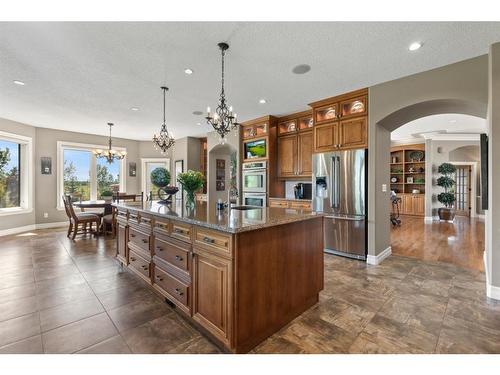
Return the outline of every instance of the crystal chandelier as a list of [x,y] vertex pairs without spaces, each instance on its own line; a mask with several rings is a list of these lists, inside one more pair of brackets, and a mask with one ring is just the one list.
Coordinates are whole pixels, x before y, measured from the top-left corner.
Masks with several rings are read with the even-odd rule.
[[154,134],[153,139],[152,139],[154,147],[158,150],[163,154],[167,152],[167,150],[173,146],[176,140],[169,134],[166,124],[165,113],[165,95],[168,88],[164,86],[160,88],[163,90],[163,123],[159,135]]
[[207,123],[211,125],[220,136],[221,143],[225,143],[225,136],[233,129],[237,128],[239,124],[236,120],[236,114],[234,114],[231,106],[228,108],[226,101],[224,89],[224,62],[225,52],[230,46],[226,43],[221,42],[218,45],[221,51],[222,59],[222,80],[221,78],[222,87],[218,106],[213,114],[212,114],[209,106],[207,109]]
[[93,154],[98,158],[102,158],[106,159],[109,164],[113,163],[114,160],[122,160],[127,155],[126,151],[118,151],[112,148],[112,139],[111,134],[112,126],[115,124],[111,123],[108,123],[110,133],[109,135],[108,148],[107,150],[97,149],[93,150]]

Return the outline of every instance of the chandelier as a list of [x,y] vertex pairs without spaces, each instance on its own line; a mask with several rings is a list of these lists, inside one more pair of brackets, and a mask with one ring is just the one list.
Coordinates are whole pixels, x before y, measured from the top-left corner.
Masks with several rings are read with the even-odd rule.
[[221,42],[218,45],[221,51],[222,59],[222,77],[221,81],[222,87],[218,106],[213,114],[212,114],[209,106],[207,109],[207,123],[211,125],[220,136],[221,143],[225,143],[225,136],[233,129],[237,128],[239,124],[236,120],[236,114],[234,114],[231,106],[228,108],[226,101],[224,89],[224,62],[225,52],[230,46],[226,43]]
[[112,126],[115,124],[111,123],[108,123],[110,135],[109,133],[108,149],[107,150],[97,149],[93,150],[93,154],[98,158],[102,158],[106,159],[109,164],[113,163],[114,160],[122,160],[127,155],[126,151],[118,151],[112,148],[112,139],[111,134]]
[[168,149],[174,145],[175,140],[169,133],[166,125],[165,112],[165,95],[168,88],[164,86],[160,88],[163,90],[163,123],[161,127],[159,135],[154,134],[152,141],[155,148],[161,152],[161,154],[166,153]]

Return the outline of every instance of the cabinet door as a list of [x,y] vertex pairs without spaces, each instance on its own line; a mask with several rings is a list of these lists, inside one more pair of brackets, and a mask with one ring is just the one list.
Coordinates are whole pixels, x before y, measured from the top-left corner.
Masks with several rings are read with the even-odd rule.
[[364,117],[354,119],[341,121],[339,127],[339,142],[341,148],[367,148],[367,119],[368,118]]
[[228,346],[230,341],[231,311],[231,305],[232,289],[230,284],[232,277],[232,261],[197,250],[193,258],[193,318],[211,333]]
[[414,195],[413,198],[413,211],[415,215],[424,216],[425,212],[425,197],[422,193],[422,195]]
[[128,265],[127,250],[127,228],[123,225],[119,224],[118,226],[117,237],[117,252],[116,256],[118,260],[122,262],[124,265]]
[[288,208],[289,206],[289,202],[286,200],[280,200],[270,199],[269,202],[269,207],[275,207],[284,208]]
[[278,177],[288,177],[296,175],[296,162],[297,158],[296,154],[297,146],[297,135],[290,135],[288,136],[278,137]]
[[313,140],[313,131],[303,132],[298,135],[298,175],[303,176],[312,176],[312,162]]
[[331,123],[322,125],[318,125],[314,127],[314,152],[325,152],[334,150],[336,148],[338,141],[338,122]]
[[410,194],[404,194],[403,196],[402,194],[403,208],[403,214],[407,214],[412,215],[413,213],[413,196]]

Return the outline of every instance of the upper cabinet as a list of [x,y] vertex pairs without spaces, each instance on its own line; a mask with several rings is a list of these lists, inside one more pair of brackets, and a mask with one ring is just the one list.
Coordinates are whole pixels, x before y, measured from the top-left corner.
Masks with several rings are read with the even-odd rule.
[[312,169],[311,160],[312,162],[313,138],[313,125],[314,123],[311,111],[297,113],[278,119],[278,172],[277,177],[281,179],[294,178],[307,178],[311,177]]
[[246,125],[243,126],[243,130],[242,133],[243,139],[249,139],[257,137],[260,137],[268,135],[269,129],[269,125],[268,121],[262,121],[262,122],[254,124]]
[[346,149],[363,148],[367,148],[368,138],[368,89],[363,89],[353,92],[323,100],[310,104],[313,109],[313,117],[314,145],[313,152],[318,153]]

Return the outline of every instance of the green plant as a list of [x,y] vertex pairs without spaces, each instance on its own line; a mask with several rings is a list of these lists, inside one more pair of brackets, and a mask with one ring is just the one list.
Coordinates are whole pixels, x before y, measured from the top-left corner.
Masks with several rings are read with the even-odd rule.
[[450,191],[453,187],[455,185],[455,181],[452,177],[456,171],[456,167],[452,164],[448,163],[442,163],[438,168],[438,173],[442,174],[437,180],[437,185],[445,189],[445,191],[441,193],[437,196],[438,201],[443,204],[447,208],[451,208],[455,200],[455,196],[453,192]]
[[101,197],[111,197],[113,196],[113,192],[108,190],[105,191],[104,190],[101,194]]
[[151,181],[155,186],[159,188],[166,187],[170,183],[171,177],[170,173],[167,169],[162,167],[158,167],[153,170],[150,175]]
[[203,174],[198,171],[189,170],[186,172],[178,174],[177,180],[182,186],[185,191],[189,193],[193,193],[202,188],[204,184],[205,180]]

